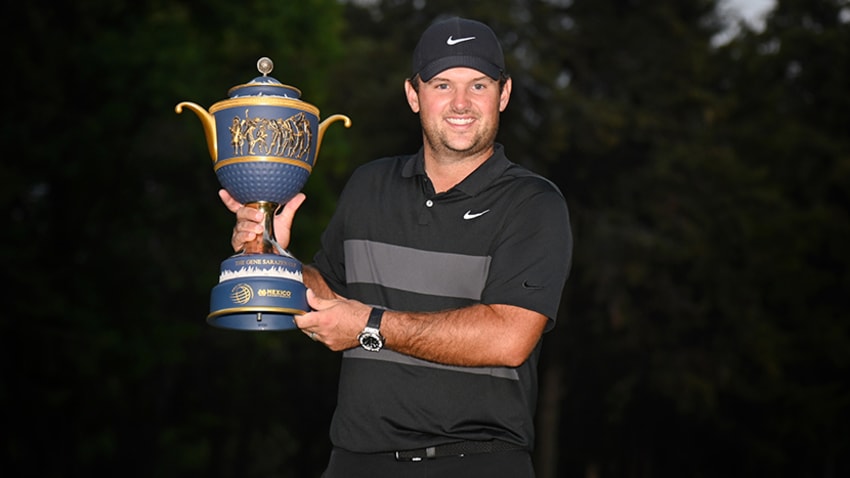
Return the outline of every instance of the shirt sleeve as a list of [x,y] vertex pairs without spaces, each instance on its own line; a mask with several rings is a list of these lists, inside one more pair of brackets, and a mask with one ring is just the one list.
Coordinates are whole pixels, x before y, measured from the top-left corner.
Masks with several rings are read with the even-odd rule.
[[348,215],[347,208],[352,202],[350,198],[355,196],[353,192],[355,182],[349,180],[339,198],[337,206],[329,222],[321,236],[320,243],[320,248],[314,256],[312,265],[319,271],[332,291],[344,297],[348,297],[347,289],[344,246],[344,240],[345,220]]
[[532,181],[536,183],[529,194],[518,200],[508,222],[499,235],[492,258],[491,269],[482,297],[482,303],[514,305],[541,313],[550,319],[547,330],[554,325],[560,303],[562,293],[571,265],[573,241],[567,204],[560,192],[554,185],[541,178],[527,178],[522,181]]

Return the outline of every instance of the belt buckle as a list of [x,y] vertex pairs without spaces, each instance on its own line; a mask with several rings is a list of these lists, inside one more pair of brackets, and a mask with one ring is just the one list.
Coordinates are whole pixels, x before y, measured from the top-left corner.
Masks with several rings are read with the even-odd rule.
[[395,458],[396,461],[403,462],[417,462],[422,461],[423,457],[415,456],[411,457],[401,456],[402,452],[398,451],[397,450],[394,454]]
[[[432,459],[436,457],[436,447],[429,447],[422,450],[413,450],[405,452],[403,451],[398,451],[394,452],[394,454],[396,461],[421,462],[425,459]],[[420,456],[417,452],[421,452],[424,451],[424,456]],[[413,456],[403,456],[409,453],[413,453]]]

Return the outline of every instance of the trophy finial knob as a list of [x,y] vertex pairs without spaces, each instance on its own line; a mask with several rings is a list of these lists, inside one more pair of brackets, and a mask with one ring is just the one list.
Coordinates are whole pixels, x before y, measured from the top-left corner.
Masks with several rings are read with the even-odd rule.
[[274,66],[273,61],[267,57],[263,57],[258,60],[257,64],[257,68],[259,72],[263,74],[263,76],[267,76],[272,71]]

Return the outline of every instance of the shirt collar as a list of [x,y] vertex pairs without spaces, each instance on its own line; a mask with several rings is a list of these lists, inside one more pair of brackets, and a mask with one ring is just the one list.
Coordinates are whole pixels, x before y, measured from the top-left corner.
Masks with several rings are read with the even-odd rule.
[[[502,175],[504,171],[510,167],[511,163],[505,155],[503,146],[496,142],[493,155],[484,162],[474,171],[453,188],[463,192],[470,196],[474,196],[482,191],[495,180]],[[421,148],[417,153],[409,158],[402,169],[402,177],[408,178],[419,175],[426,176],[424,165],[424,150]]]

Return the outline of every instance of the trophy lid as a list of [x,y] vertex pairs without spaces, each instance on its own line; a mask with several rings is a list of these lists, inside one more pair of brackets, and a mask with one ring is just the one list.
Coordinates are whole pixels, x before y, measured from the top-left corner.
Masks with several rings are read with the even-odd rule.
[[276,79],[268,75],[273,69],[274,65],[271,59],[267,57],[262,57],[257,62],[257,69],[263,75],[254,78],[250,82],[232,87],[228,92],[229,97],[233,98],[249,96],[275,96],[296,99],[300,99],[301,91],[294,87],[283,84]]

